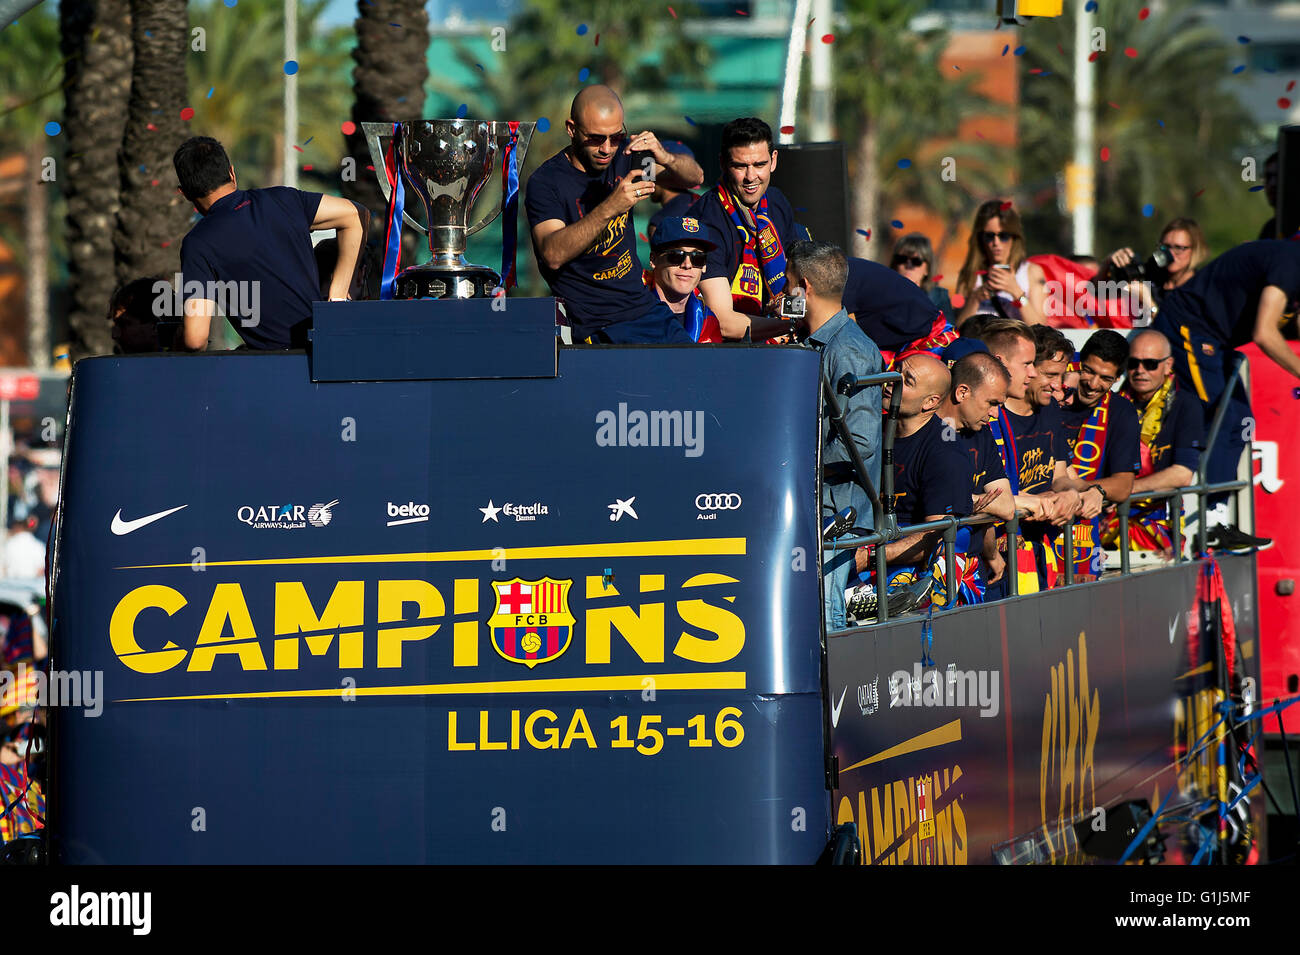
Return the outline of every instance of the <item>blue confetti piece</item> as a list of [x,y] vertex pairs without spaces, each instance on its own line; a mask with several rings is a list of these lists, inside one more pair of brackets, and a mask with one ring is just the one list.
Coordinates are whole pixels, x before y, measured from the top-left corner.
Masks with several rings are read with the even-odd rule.
[[684,116],[684,118],[689,125],[693,126],[697,125],[695,121],[689,116]]
[[859,234],[869,238],[871,233],[870,234],[870,230],[866,230],[860,228],[855,231]]
[[590,69],[585,67],[579,71],[578,78],[579,82],[585,82],[590,75]]
[[284,63],[283,71],[287,75],[293,75],[297,73],[299,68],[297,61],[293,60],[289,60]]
[[146,165],[143,164],[139,166],[139,170],[142,174],[146,172]]
[[1257,185],[1249,187],[1249,192],[1255,192],[1263,190],[1265,187],[1261,184],[1262,185]]
[[223,0],[224,4],[229,8],[234,8],[237,4],[239,0]]
[[1154,205],[1147,203],[1142,208],[1142,213],[1144,217],[1150,218],[1154,213]]
[[1278,71],[1273,68],[1263,68],[1265,73],[1274,74]]
[[1157,120],[1157,124],[1163,129],[1165,126],[1163,120]]
[[457,107],[456,116],[458,118],[464,118],[467,114],[467,104],[462,104]]
[[406,101],[406,97],[404,95],[403,97],[399,97],[396,101],[398,103],[403,103]]
[[305,146],[309,144],[314,138],[314,136],[308,138],[303,144],[303,146]]
[[912,164],[912,160],[908,158],[904,158],[897,161],[897,167],[900,169],[905,169],[909,168]]
[[1026,46],[1022,45],[1016,48],[1013,52],[1013,56],[1022,56],[1026,51]]
[[61,125],[56,121],[50,121],[45,124],[44,129],[47,136],[57,136],[61,131]]
[[536,123],[536,129],[541,132],[546,133],[550,128],[550,120],[546,117],[540,117]]
[[1049,71],[1043,71],[1037,75],[1042,76],[1049,76],[1053,74]]
[[152,38],[152,32],[148,30],[147,29],[144,33],[144,35],[148,38]]
[[1246,69],[1246,66],[1243,64],[1237,66],[1232,69],[1232,74],[1238,74],[1242,72]]
[[891,220],[890,224],[892,228],[897,229],[902,229],[904,226],[903,222],[899,220]]
[[588,27],[585,23],[583,24],[579,24],[576,29],[576,33],[579,37],[585,35],[588,31]]
[[485,72],[485,70],[481,63],[475,63],[475,67],[479,69],[481,71]]
[[1005,45],[1000,55],[1004,57],[1011,48],[1010,48],[1009,44]]
[[215,87],[210,87],[206,98],[210,99],[212,96],[215,89]]
[[395,22],[389,22],[388,26],[400,29],[402,28],[402,24]]
[[1089,0],[1085,5],[1085,12],[1095,12],[1098,7],[1096,0]]
[[1247,44],[1251,42],[1251,39],[1248,37],[1240,34],[1237,38],[1237,42],[1241,44]]

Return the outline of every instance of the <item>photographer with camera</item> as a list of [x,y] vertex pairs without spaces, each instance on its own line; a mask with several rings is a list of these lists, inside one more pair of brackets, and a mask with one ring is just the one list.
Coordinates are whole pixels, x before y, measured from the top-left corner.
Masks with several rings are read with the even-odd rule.
[[[845,375],[864,376],[881,373],[884,364],[877,346],[849,317],[841,302],[848,271],[846,256],[838,247],[825,242],[799,241],[787,250],[785,273],[788,281],[782,313],[794,315],[803,303],[803,317],[795,320],[805,346],[820,352],[823,373],[834,386]],[[822,517],[826,521],[848,506],[856,509],[858,526],[872,530],[874,526],[871,504],[865,488],[857,484],[849,451],[828,418],[824,419],[822,441]],[[845,425],[872,482],[879,483],[882,418],[881,388],[864,388],[839,399]],[[847,626],[845,592],[854,563],[854,550],[843,550],[827,558],[823,567],[826,628],[839,630]]]
[[1131,248],[1125,247],[1115,251],[1104,260],[1096,276],[1096,281],[1142,282],[1140,289],[1142,314],[1154,316],[1158,311],[1167,292],[1182,286],[1196,274],[1196,269],[1208,255],[1208,249],[1202,229],[1194,219],[1180,217],[1170,221],[1162,230],[1157,247],[1146,261],[1139,261]]

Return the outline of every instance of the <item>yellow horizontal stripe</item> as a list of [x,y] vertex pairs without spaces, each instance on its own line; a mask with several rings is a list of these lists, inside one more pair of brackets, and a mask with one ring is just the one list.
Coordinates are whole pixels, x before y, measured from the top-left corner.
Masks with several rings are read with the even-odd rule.
[[[310,564],[390,563],[413,562],[425,563],[489,561],[502,558],[515,560],[638,557],[711,556],[743,556],[746,552],[746,538],[717,538],[565,545],[369,555],[352,555],[220,561],[205,561],[204,566],[268,566]],[[190,568],[193,561],[184,563],[122,566],[116,569],[147,569]]]
[[1213,670],[1215,665],[1214,661],[1209,661],[1176,677],[1175,681],[1189,678],[1193,676],[1209,673]]
[[961,740],[961,721],[958,719],[912,738],[840,770],[842,773],[874,763],[884,761],[891,758]]
[[[563,678],[490,682],[378,687],[356,687],[345,692],[359,696],[415,696],[465,694],[571,692],[602,692],[643,691],[645,679],[651,679],[655,690],[721,690],[746,689],[746,673],[742,671],[728,671]],[[114,702],[149,702],[214,699],[258,699],[324,697],[343,697],[345,689],[336,685],[330,688],[279,691],[222,693],[123,699]]]

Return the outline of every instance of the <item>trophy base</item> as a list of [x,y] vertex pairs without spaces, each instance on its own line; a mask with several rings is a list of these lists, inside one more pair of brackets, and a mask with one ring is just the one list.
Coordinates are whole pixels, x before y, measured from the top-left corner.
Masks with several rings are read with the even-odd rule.
[[395,299],[456,298],[462,299],[482,297],[490,298],[501,282],[500,275],[495,271],[486,267],[467,265],[448,268],[439,268],[427,265],[409,267],[397,275],[394,287]]

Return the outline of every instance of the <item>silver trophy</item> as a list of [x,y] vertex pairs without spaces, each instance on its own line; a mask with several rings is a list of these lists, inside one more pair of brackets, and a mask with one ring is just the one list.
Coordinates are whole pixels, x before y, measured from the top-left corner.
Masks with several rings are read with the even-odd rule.
[[[477,223],[467,224],[477,195],[497,167],[497,153],[503,153],[510,140],[509,123],[463,119],[434,119],[396,123],[372,123],[362,123],[378,180],[386,200],[392,201],[385,156],[388,140],[395,139],[396,172],[424,205],[426,226],[403,212],[404,220],[428,237],[432,261],[402,270],[396,277],[394,296],[400,299],[427,298],[466,298],[490,296],[502,279],[494,269],[469,263],[464,256],[468,237],[482,230],[500,214],[504,196]],[[535,124],[520,122],[517,129],[516,166],[521,170]]]

